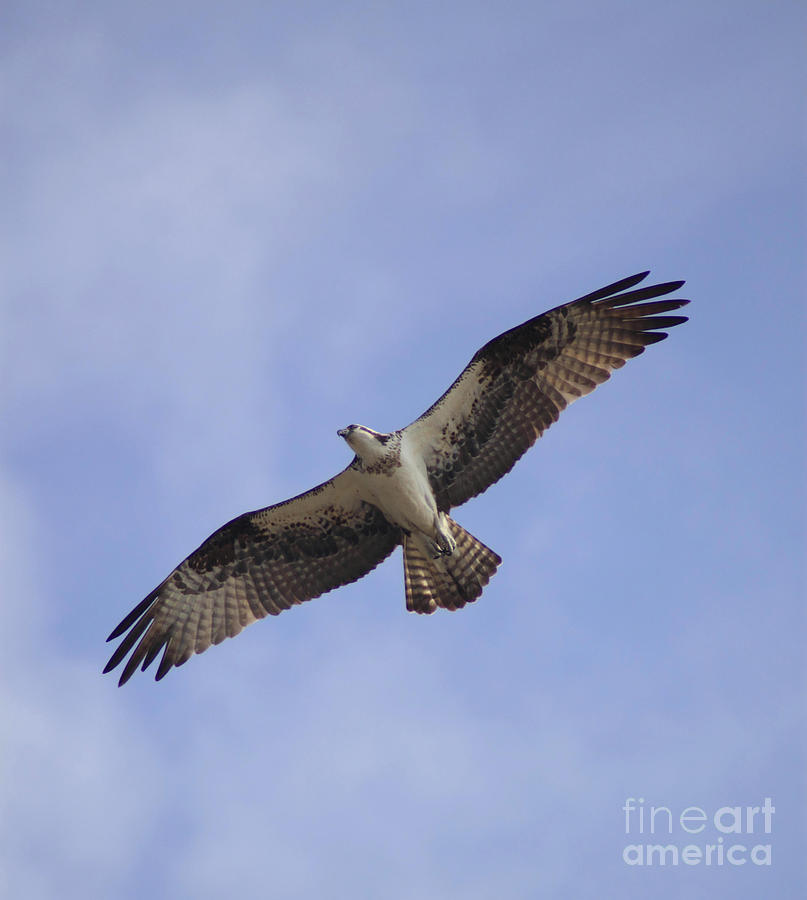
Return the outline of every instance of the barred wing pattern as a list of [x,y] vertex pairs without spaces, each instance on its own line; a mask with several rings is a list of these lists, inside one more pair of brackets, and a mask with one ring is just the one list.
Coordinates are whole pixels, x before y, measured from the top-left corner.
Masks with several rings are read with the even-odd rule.
[[182,665],[194,654],[239,633],[246,625],[360,578],[385,559],[402,540],[400,530],[389,522],[377,508],[361,501],[353,487],[356,472],[350,466],[333,479],[283,503],[242,515],[222,527],[189,556],[114,629],[108,641],[125,635],[103,672],[112,671],[132,651],[119,680],[122,686],[140,665],[144,671],[162,650],[163,654],[156,675],[158,681],[174,666]]
[[646,346],[668,337],[662,330],[685,322],[687,317],[663,315],[690,302],[682,299],[654,300],[681,288],[683,280],[631,290],[650,273],[645,272],[620,281],[536,317],[496,337],[479,350],[454,383],[432,407],[406,429],[424,455],[429,478],[440,509],[445,512],[477,495],[504,476],[570,403],[593,390],[632,357],[642,354]]

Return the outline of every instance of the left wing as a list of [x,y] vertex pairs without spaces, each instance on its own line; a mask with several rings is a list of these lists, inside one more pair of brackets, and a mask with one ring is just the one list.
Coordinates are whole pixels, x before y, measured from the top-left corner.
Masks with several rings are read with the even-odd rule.
[[424,455],[429,478],[439,509],[445,512],[479,494],[504,475],[570,403],[593,390],[632,357],[641,354],[647,345],[663,340],[668,334],[657,331],[685,322],[687,317],[658,315],[682,307],[690,301],[679,299],[642,303],[680,289],[682,280],[629,291],[650,273],[644,272],[620,281],[536,317],[500,335],[481,348],[453,384],[435,404],[405,430]]
[[334,478],[288,501],[237,517],[217,531],[189,556],[114,629],[108,641],[126,635],[104,668],[104,674],[118,666],[132,649],[118,684],[123,685],[141,664],[144,671],[163,649],[156,679],[227,637],[235,636],[247,625],[269,614],[273,615],[334,588],[359,579],[385,559],[402,539],[400,529],[390,523],[377,508],[360,500],[353,484],[356,474],[350,466]]

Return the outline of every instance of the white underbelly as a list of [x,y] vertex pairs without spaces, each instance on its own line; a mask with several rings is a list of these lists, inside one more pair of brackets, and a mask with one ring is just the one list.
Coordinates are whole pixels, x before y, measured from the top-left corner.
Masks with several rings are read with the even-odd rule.
[[437,522],[437,510],[435,500],[426,476],[417,466],[404,464],[387,474],[368,475],[367,487],[372,496],[368,499],[380,508],[389,520],[410,531],[419,531],[431,537],[434,535]]

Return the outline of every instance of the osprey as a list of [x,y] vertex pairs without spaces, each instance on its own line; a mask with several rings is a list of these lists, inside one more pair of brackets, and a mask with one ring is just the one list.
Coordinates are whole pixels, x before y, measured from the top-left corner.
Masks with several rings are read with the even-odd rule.
[[399,431],[383,434],[355,423],[337,432],[356,454],[346,469],[333,478],[290,500],[239,516],[218,530],[190,555],[115,628],[108,640],[125,635],[103,671],[110,672],[131,652],[118,683],[125,684],[140,665],[144,671],[163,650],[155,679],[266,615],[272,615],[363,577],[402,544],[407,609],[419,613],[458,609],[478,598],[501,562],[500,557],[451,518],[448,512],[479,494],[503,476],[570,403],[589,392],[647,346],[668,337],[663,330],[685,322],[687,317],[663,315],[690,302],[682,299],[655,300],[681,288],[683,280],[631,290],[650,273],[644,272],[552,309],[496,337],[479,350],[447,391],[418,419]]

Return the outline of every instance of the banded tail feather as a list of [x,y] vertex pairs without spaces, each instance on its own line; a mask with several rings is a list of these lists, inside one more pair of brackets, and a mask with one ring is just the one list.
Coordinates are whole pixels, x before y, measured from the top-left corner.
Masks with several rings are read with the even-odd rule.
[[419,540],[411,535],[404,538],[404,572],[407,610],[420,613],[429,614],[440,608],[454,611],[477,599],[502,561],[500,556],[447,516],[446,520],[450,532],[457,545],[453,553],[433,558],[427,553]]

